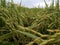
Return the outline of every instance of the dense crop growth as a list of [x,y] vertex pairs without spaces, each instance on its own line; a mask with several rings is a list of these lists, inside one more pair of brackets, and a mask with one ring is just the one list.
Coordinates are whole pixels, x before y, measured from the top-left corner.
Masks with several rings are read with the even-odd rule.
[[31,8],[21,7],[21,4],[20,6],[13,3],[13,1],[8,3],[6,3],[6,0],[1,0],[0,3],[1,1],[0,6],[0,45],[60,45],[60,16],[59,3],[58,4],[59,0],[57,2],[55,7],[53,2],[55,1],[52,1],[52,3],[50,7],[49,8],[47,4],[45,1],[46,7],[44,8]]

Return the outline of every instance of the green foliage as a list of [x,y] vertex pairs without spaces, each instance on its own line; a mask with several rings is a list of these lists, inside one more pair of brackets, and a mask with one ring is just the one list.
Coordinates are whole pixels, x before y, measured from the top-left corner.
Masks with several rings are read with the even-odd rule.
[[60,43],[60,11],[59,13],[60,9],[59,11],[59,5],[58,0],[56,6],[54,6],[54,0],[52,2],[52,4],[49,8],[45,0],[44,1],[46,5],[46,8],[32,8],[22,7],[20,3],[20,6],[16,4],[14,4],[13,0],[10,1],[12,2],[6,3],[6,0],[1,0],[0,11],[0,45],[26,45],[24,44],[31,45],[36,45],[34,44],[43,45],[60,45],[59,41]]
[[1,0],[1,6],[6,7],[6,0]]

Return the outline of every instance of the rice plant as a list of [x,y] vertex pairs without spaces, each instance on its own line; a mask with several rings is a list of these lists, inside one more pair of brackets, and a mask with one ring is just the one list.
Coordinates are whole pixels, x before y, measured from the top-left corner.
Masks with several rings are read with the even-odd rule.
[[60,45],[59,41],[60,43],[60,15],[59,4],[59,0],[57,2],[55,7],[54,4],[54,0],[52,0],[52,2],[50,6],[51,7],[48,7],[48,3],[47,5],[46,0],[44,0],[46,7],[44,8],[31,8],[23,7],[22,8],[21,3],[20,1],[20,5],[14,4],[14,2],[15,1],[11,0],[11,2],[6,3],[6,0],[1,0],[0,3],[1,1],[0,6],[0,45]]

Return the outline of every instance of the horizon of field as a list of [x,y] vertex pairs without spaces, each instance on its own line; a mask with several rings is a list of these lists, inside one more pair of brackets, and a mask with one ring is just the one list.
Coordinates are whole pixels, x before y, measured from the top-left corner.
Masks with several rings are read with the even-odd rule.
[[[39,7],[44,8],[46,6],[44,0],[12,0],[15,2],[13,3],[20,4],[21,1],[21,5],[25,7],[31,8],[35,7]],[[48,5],[49,7],[52,2],[51,1],[51,0],[45,0]],[[56,3],[56,0],[54,0],[54,3]],[[8,0],[7,0],[7,2],[11,2]],[[59,2],[60,2],[60,1],[59,0]]]

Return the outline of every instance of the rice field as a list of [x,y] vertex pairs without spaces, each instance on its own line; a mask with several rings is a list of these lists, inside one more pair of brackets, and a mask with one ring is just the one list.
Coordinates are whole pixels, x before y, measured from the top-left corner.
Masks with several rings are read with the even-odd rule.
[[13,0],[11,0],[11,2],[6,3],[6,0],[1,0],[0,3],[0,45],[60,45],[60,11],[59,6],[60,8],[59,4],[59,0],[57,0],[56,6],[54,6],[54,0],[52,0],[52,4],[48,7],[47,3],[45,2],[46,7],[44,8],[32,8],[22,7],[20,3],[20,5],[14,4]]

